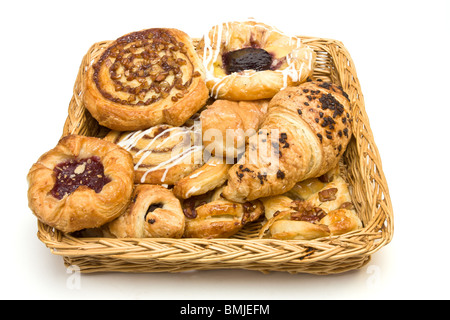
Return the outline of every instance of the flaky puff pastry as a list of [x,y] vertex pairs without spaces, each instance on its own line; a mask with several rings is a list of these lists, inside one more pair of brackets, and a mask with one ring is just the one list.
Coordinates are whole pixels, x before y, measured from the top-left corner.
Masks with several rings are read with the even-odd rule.
[[314,177],[319,177],[336,166],[341,158],[351,137],[351,130],[350,105],[347,96],[340,87],[330,83],[329,82],[307,82],[299,86],[286,88],[279,93],[270,101],[269,109],[256,137],[250,139],[245,154],[239,162],[230,169],[228,183],[223,193],[226,198],[233,201],[245,201],[284,193],[294,187],[295,183]]
[[[197,47],[197,51],[203,62],[206,72],[206,82],[212,96],[218,99],[237,100],[250,100],[267,99],[273,97],[279,90],[288,86],[300,84],[312,75],[315,63],[316,55],[312,49],[304,44],[300,38],[288,36],[276,29],[263,23],[251,21],[243,22],[230,22],[217,25],[211,28],[207,34],[203,37]],[[237,68],[230,70],[230,59],[240,64]],[[258,65],[262,58],[266,60],[263,65]],[[230,56],[237,55],[241,57],[233,60]],[[247,67],[244,65],[249,62]]]
[[266,114],[270,100],[242,101],[216,100],[199,114],[202,128],[204,150],[214,156],[222,156],[228,159],[235,158],[245,150],[245,145],[249,137],[256,133]]
[[164,123],[176,126],[180,126],[204,105],[209,96],[208,90],[205,84],[204,73],[201,62],[188,35],[178,29],[154,28],[127,34],[110,43],[91,65],[86,73],[83,101],[85,106],[92,115],[101,125],[114,130],[125,131],[140,130]]
[[173,191],[176,196],[181,199],[187,199],[191,197],[205,194],[221,186],[226,182],[228,171],[231,167],[231,164],[228,164],[225,159],[217,157],[212,157],[207,160],[205,164],[188,175],[180,179],[174,184]]
[[97,138],[74,135],[70,135],[61,139],[54,148],[41,156],[32,166],[27,176],[29,186],[28,193],[28,199],[29,207],[39,220],[52,227],[64,232],[72,232],[87,228],[97,228],[114,219],[124,212],[130,200],[133,189],[134,174],[132,157],[126,150],[112,143]]
[[260,238],[272,238],[286,240],[309,240],[317,238],[344,234],[362,228],[362,223],[357,215],[352,203],[347,183],[338,175],[333,175],[333,180],[328,182],[320,181],[319,178],[313,178],[306,180],[293,192],[289,192],[283,195],[276,196],[260,199],[264,203],[266,222],[260,232]]
[[162,124],[144,130],[140,130],[128,132],[124,132],[113,130],[108,133],[104,139],[115,143],[129,151],[133,158],[135,173],[135,183],[160,184],[172,185],[201,166],[203,162],[201,146],[195,146],[194,129],[184,126],[178,127]]
[[239,232],[243,227],[249,223],[257,220],[260,216],[264,214],[264,207],[261,201],[257,200],[241,204],[224,199],[221,195],[223,187],[218,188],[201,196],[192,197],[182,202],[183,209],[186,217],[186,225],[184,237],[193,238],[227,238]]
[[171,190],[159,185],[142,184],[136,186],[132,197],[132,201],[126,212],[116,219],[106,225],[103,229],[108,233],[118,238],[180,238],[183,234],[185,226],[185,219],[180,202],[173,194]]

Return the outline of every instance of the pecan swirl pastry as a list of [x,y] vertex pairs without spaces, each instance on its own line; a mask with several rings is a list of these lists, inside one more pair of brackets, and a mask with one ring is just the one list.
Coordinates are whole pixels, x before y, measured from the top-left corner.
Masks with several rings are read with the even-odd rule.
[[125,211],[131,198],[134,175],[132,157],[126,150],[112,143],[97,138],[74,135],[70,135],[61,139],[56,147],[41,156],[31,168],[27,176],[29,186],[28,193],[28,201],[30,209],[42,222],[63,232],[73,232],[88,228],[97,228],[116,218]]
[[85,106],[96,120],[102,125],[111,129],[122,131],[144,129],[164,123],[176,126],[180,126],[204,105],[208,97],[208,91],[204,79],[204,74],[200,60],[188,35],[178,29],[158,28],[153,28],[124,35],[111,43],[93,63],[86,74],[85,87],[83,98]]

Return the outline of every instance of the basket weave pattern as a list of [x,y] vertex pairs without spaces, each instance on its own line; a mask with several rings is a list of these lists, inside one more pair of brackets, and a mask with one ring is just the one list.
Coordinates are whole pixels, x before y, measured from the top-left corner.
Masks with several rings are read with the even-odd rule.
[[[343,160],[347,180],[350,184],[353,202],[364,225],[363,229],[358,230],[342,235],[310,240],[290,240],[258,239],[256,235],[262,221],[255,223],[232,238],[224,239],[203,239],[193,238],[179,239],[153,238],[135,239],[79,238],[65,234],[38,221],[38,238],[50,249],[53,254],[62,256],[66,266],[75,265],[84,273],[101,272],[178,272],[192,270],[221,269],[240,269],[257,270],[262,272],[279,271],[294,273],[327,274],[338,273],[360,268],[369,263],[371,255],[390,242],[393,235],[393,213],[387,183],[383,173],[380,157],[370,128],[363,97],[352,59],[341,42],[329,39],[302,37],[303,42],[315,50],[317,57],[313,78],[332,82],[341,85],[350,98],[353,120],[353,136],[344,155]],[[103,137],[109,130],[101,127],[85,108],[82,101],[84,76],[88,67],[110,42],[105,41],[94,44],[83,58],[74,87],[73,96],[70,102],[67,119],[64,125],[63,136],[71,133],[89,136]]]

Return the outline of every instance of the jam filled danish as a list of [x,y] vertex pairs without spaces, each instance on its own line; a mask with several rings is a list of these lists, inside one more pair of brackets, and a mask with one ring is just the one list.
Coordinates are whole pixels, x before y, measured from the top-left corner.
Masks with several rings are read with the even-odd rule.
[[179,238],[183,235],[185,224],[185,218],[179,201],[170,190],[158,185],[141,184],[136,186],[130,205],[125,213],[104,227],[112,235],[118,238]]
[[64,232],[73,232],[88,228],[97,228],[114,219],[124,212],[131,198],[134,175],[132,157],[126,150],[112,143],[97,138],[71,135],[61,139],[55,148],[42,155],[31,168],[27,177],[29,185],[28,194],[29,206],[32,211],[40,220],[48,225]]
[[201,63],[188,35],[177,29],[154,28],[128,34],[110,43],[93,63],[86,74],[85,87],[83,98],[85,106],[96,120],[102,125],[111,129],[123,131],[144,129],[164,123],[176,126],[181,125],[198,110],[204,105],[208,97],[208,92],[204,80],[204,74]]
[[211,95],[217,99],[238,100],[248,100],[269,99],[282,89],[288,86],[297,85],[303,82],[312,75],[314,67],[316,55],[311,48],[302,43],[301,38],[288,36],[272,27],[265,24],[252,21],[244,22],[230,22],[217,25],[210,29],[208,33],[203,37],[197,47],[197,51],[203,63],[206,73],[206,82]]

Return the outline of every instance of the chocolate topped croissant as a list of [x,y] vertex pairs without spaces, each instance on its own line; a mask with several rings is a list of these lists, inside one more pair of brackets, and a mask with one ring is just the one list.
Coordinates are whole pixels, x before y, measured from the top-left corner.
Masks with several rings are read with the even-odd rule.
[[[313,177],[319,177],[336,166],[345,150],[351,136],[351,120],[349,112],[350,106],[347,94],[339,87],[331,83],[317,81],[305,83],[297,87],[289,87],[275,95],[269,105],[268,113],[256,137],[250,141],[244,157],[230,169],[228,176],[228,183],[223,192],[224,197],[231,200],[242,202],[268,196],[281,194],[288,191],[298,182]],[[268,150],[270,157],[260,153]]]

